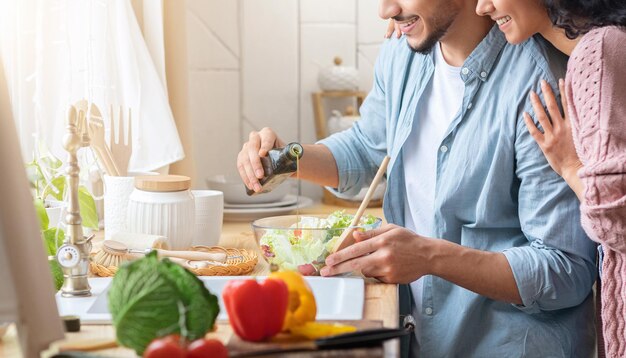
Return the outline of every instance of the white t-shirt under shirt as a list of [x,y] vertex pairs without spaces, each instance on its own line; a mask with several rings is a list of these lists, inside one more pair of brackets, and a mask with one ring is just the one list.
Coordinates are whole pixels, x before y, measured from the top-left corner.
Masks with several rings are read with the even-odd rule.
[[[460,67],[450,66],[443,57],[439,42],[434,47],[434,74],[429,83],[425,88],[418,105],[413,123],[412,131],[402,150],[406,190],[405,205],[405,227],[420,235],[428,237],[433,237],[434,204],[436,181],[437,159],[438,151],[450,124],[457,114],[461,106],[465,87],[464,83],[460,76]],[[422,307],[422,299],[423,277],[410,284],[414,300],[414,309],[421,311]],[[415,333],[419,343],[419,323]]]

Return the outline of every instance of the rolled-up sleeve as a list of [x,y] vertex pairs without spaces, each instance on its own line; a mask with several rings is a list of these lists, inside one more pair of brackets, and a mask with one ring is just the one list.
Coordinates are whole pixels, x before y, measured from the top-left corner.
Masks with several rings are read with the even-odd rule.
[[[557,173],[552,170],[537,144],[530,135],[521,118],[517,121],[516,134],[516,174],[520,181],[519,194],[519,217],[522,230],[529,244],[509,249],[504,251],[513,272],[523,304],[515,306],[528,313],[534,313],[543,310],[557,310],[578,305],[588,297],[596,277],[595,254],[595,245],[585,234],[580,224],[579,204],[575,194]],[[532,114],[530,107],[524,110]]]

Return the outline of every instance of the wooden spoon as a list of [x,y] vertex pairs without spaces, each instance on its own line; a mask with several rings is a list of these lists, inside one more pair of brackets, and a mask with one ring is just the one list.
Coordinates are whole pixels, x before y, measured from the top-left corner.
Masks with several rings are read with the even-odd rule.
[[96,153],[104,166],[108,174],[112,176],[119,176],[120,173],[116,166],[105,140],[105,128],[101,113],[96,105],[91,104],[90,109],[90,113],[88,126],[90,139],[90,146],[95,149]]
[[345,229],[333,248],[332,253],[336,252],[353,244],[355,241],[352,235],[371,199],[375,190],[386,171],[390,158],[389,156],[385,156],[372,182],[369,187],[367,192],[356,213],[349,227]]

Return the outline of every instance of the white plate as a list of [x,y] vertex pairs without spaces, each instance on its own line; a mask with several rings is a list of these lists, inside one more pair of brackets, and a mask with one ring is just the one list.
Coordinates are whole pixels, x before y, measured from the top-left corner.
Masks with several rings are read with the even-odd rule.
[[[317,320],[359,320],[363,318],[364,295],[364,281],[360,278],[339,278],[305,277],[313,291],[317,305]],[[107,296],[111,278],[88,278],[92,289],[92,297],[63,298],[58,292],[56,296],[57,304],[60,315],[79,315],[82,324],[111,324],[111,316],[108,310],[108,303]],[[218,319],[223,321],[228,318],[222,302],[221,295],[222,290],[227,281],[246,279],[242,277],[215,277],[199,276],[208,289],[219,298],[220,311]]]
[[301,209],[313,205],[313,200],[307,197],[300,196],[298,202],[291,205],[279,207],[243,209],[224,209],[224,221],[228,221],[249,222],[264,217],[280,215],[285,215],[290,213],[297,209]]
[[285,196],[282,200],[276,202],[264,203],[240,204],[235,204],[224,202],[224,209],[247,209],[268,208],[279,207],[293,205],[297,202],[298,196],[289,194]]

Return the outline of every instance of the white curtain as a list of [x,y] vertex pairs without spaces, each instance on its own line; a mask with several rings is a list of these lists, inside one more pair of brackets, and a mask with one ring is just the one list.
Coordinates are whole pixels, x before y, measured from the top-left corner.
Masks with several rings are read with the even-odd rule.
[[[35,135],[42,139],[57,157],[65,159],[66,155],[62,147],[65,115],[68,105],[84,98],[100,107],[105,117],[110,118],[109,109],[112,104],[116,113],[119,105],[132,109],[133,121],[133,153],[129,165],[129,171],[147,171],[163,167],[180,160],[185,156],[168,101],[166,87],[150,55],[129,0],[0,0],[0,48],[7,73],[15,116],[25,158],[31,158]],[[105,119],[108,139],[109,122]],[[161,58],[156,61],[162,69]]]

